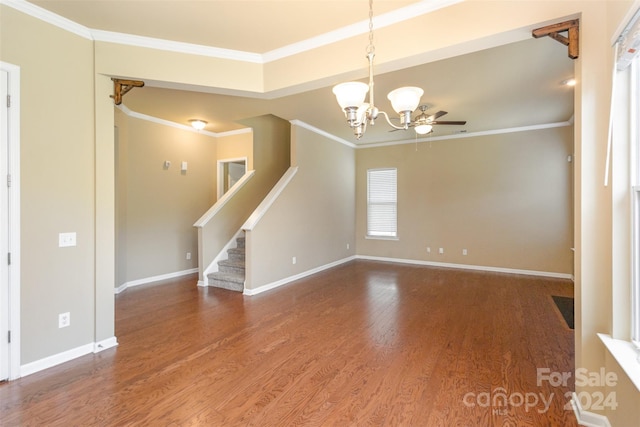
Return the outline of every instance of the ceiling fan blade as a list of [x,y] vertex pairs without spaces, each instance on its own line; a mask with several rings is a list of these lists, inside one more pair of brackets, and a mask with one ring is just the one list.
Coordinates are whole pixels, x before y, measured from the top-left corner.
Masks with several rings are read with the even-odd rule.
[[430,123],[434,125],[465,125],[466,123],[466,121],[434,121]]
[[444,116],[445,115],[449,113],[445,111],[439,111],[429,116],[428,117],[427,119],[431,121],[434,121],[440,117]]

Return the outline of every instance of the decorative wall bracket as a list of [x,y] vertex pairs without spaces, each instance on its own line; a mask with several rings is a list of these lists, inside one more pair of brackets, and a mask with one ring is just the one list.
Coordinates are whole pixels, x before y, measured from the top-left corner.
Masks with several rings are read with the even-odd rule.
[[127,80],[112,78],[112,80],[114,83],[114,94],[109,96],[114,99],[115,105],[120,105],[122,102],[122,97],[127,93],[134,87],[144,87],[144,81],[131,80]]
[[[572,59],[578,58],[579,54],[579,20],[576,19],[556,24],[554,24],[533,30],[531,35],[535,38],[538,38],[548,36],[568,47],[568,56]],[[560,35],[563,32],[568,32],[567,36]]]

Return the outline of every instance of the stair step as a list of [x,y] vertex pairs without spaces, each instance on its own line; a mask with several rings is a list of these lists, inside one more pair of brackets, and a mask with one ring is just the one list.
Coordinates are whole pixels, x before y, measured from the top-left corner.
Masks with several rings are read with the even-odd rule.
[[243,275],[244,276],[245,269],[245,265],[244,260],[235,260],[230,259],[226,260],[218,261],[219,271],[221,272],[225,272]]
[[244,282],[245,280],[244,275],[230,273],[220,272],[216,272],[208,275],[208,282],[209,286],[221,288],[229,290],[242,292],[244,289]]
[[236,238],[236,244],[237,248],[245,248],[245,237],[240,237]]
[[245,249],[243,248],[232,248],[227,251],[229,260],[235,261],[239,261],[244,263],[245,257]]

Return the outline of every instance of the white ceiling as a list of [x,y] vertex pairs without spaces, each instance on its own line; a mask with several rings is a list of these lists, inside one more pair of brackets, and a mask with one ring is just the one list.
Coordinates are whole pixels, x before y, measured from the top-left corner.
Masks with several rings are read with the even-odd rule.
[[[573,61],[567,57],[567,48],[550,38],[530,39],[518,42],[375,76],[376,105],[383,110],[393,113],[386,98],[388,91],[400,86],[419,86],[425,90],[421,103],[431,105],[430,112],[444,110],[450,112],[440,120],[467,120],[466,126],[436,126],[430,138],[463,132],[472,133],[566,122],[573,116],[573,89],[559,84],[573,75]],[[31,0],[32,3],[92,29],[171,40],[259,54],[264,54],[368,20],[367,0],[234,0],[230,1],[94,0]],[[149,81],[144,88],[134,89],[125,95],[123,103],[132,111],[187,125],[189,119],[200,118],[209,122],[206,131],[221,132],[241,128],[237,120],[269,113],[290,120],[296,119],[349,141],[355,141],[329,87],[272,99],[260,95],[243,97],[215,94],[215,87],[205,91],[169,89],[155,86]],[[413,130],[391,132],[381,117],[360,142],[364,144],[415,139]],[[417,1],[377,0],[373,3],[375,16],[427,4],[430,0]],[[362,51],[352,54],[362,56],[362,68],[366,69],[365,49],[367,38],[364,34]]]

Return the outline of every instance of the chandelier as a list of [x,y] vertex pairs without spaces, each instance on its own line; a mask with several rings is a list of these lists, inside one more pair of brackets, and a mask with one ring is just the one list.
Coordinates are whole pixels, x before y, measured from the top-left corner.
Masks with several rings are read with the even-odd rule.
[[[393,124],[387,113],[378,109],[374,103],[373,61],[375,56],[375,48],[373,42],[373,0],[369,0],[369,43],[366,50],[369,67],[369,83],[357,82],[347,82],[339,84],[333,87],[333,92],[336,96],[338,103],[345,114],[348,124],[352,128],[357,139],[361,138],[366,131],[367,125],[374,125],[379,115],[383,115],[390,126],[399,130],[407,130],[410,125],[415,127],[415,131],[420,134],[426,134],[432,131],[423,108],[421,116],[416,117],[416,123],[411,123],[411,114],[420,105],[420,99],[424,92],[420,87],[401,87],[390,92],[387,97],[391,102],[393,109],[400,115],[400,126]],[[364,102],[368,92],[369,96],[368,102]]]

